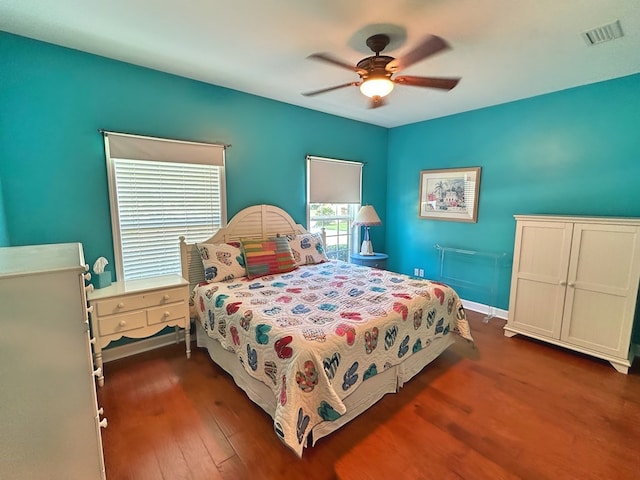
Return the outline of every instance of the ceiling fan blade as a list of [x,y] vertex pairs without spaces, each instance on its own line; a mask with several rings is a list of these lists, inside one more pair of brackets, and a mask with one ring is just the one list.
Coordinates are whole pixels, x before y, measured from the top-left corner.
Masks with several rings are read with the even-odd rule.
[[321,61],[332,64],[339,67],[353,71],[361,75],[368,73],[366,70],[358,68],[358,67],[336,58],[329,54],[325,53],[315,53],[308,56],[307,58]]
[[394,83],[403,85],[412,86],[434,88],[445,90],[450,90],[456,86],[459,82],[461,78],[440,78],[432,77],[410,76],[400,76],[393,79]]
[[386,70],[392,72],[398,72],[419,61],[427,57],[439,52],[450,48],[449,44],[442,38],[434,35],[431,35],[426,38],[412,50],[403,56],[393,60],[386,65]]
[[322,89],[304,93],[302,93],[302,95],[307,96],[312,96],[320,94],[339,89],[344,88],[350,86],[359,86],[361,82],[351,82],[347,83]]
[[386,105],[386,101],[384,97],[376,96],[372,97],[371,96],[369,107],[370,109],[381,107],[385,105]]

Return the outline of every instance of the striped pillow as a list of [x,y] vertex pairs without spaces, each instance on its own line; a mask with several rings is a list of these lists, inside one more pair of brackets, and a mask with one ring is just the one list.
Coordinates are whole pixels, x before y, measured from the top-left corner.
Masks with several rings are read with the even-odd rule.
[[279,237],[267,240],[242,240],[242,248],[246,264],[247,277],[251,279],[268,275],[288,272],[297,268],[288,241],[286,237]]

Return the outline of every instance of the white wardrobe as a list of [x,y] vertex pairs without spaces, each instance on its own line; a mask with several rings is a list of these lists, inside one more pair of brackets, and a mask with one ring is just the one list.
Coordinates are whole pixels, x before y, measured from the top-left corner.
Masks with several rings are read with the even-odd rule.
[[0,248],[0,479],[105,479],[100,427],[107,424],[98,411],[87,319],[83,253],[81,243]]
[[516,215],[516,232],[508,322],[505,328],[505,336],[521,334],[607,360],[621,373],[627,373],[634,357],[631,340],[640,276],[640,218],[540,216]]

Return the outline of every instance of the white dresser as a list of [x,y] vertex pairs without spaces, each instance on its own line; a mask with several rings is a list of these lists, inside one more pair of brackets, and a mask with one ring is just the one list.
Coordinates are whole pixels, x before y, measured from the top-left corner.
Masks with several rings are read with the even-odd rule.
[[621,373],[626,373],[634,358],[631,338],[640,278],[640,219],[631,218],[536,216],[516,215],[516,234],[508,320],[504,335],[522,334],[607,360]]
[[89,335],[84,273],[86,268],[81,243],[0,248],[0,479],[104,479],[105,475],[100,428],[107,425],[98,412],[94,375]]

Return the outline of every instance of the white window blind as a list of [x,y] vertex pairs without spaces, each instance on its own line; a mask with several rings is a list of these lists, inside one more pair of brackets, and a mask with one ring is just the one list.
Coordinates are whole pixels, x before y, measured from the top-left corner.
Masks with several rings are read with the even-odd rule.
[[109,177],[116,270],[118,279],[142,278],[180,272],[179,236],[185,236],[188,242],[202,241],[214,234],[226,221],[224,169],[224,146],[106,133],[105,138]]
[[308,186],[308,203],[339,203],[356,204],[361,202],[361,177],[363,164],[359,162],[345,161],[311,156],[307,156]]

